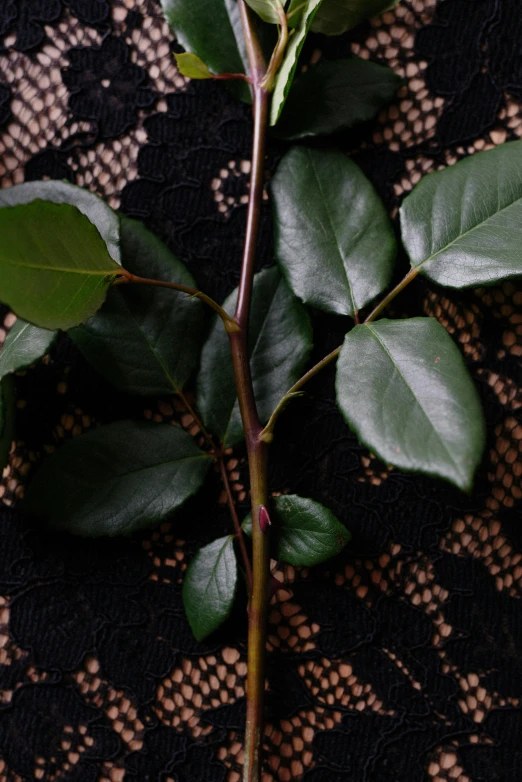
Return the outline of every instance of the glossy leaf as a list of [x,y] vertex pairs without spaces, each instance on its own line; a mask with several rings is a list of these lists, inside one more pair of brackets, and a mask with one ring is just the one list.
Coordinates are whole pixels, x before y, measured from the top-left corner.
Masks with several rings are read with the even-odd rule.
[[10,373],[29,367],[48,352],[56,336],[56,332],[40,328],[18,318],[10,330],[0,351],[0,378]]
[[11,448],[15,433],[16,397],[14,378],[7,376],[0,381],[0,473],[8,463]]
[[[195,54],[203,60],[214,74],[244,72],[247,64],[239,52],[244,49],[240,35],[239,17],[236,0],[200,0],[196,3],[192,0],[160,0],[166,18],[178,41],[187,52]],[[250,91],[244,83],[233,82],[228,85],[243,100],[250,100]]]
[[194,54],[190,53],[175,53],[175,57],[179,72],[186,77],[199,80],[204,79],[212,79],[213,76],[205,62],[201,58]]
[[232,535],[218,539],[199,550],[187,569],[183,584],[183,600],[186,613],[192,630],[197,640],[201,640],[217,629],[228,617],[233,606],[237,585],[237,564]]
[[[289,290],[276,268],[270,268],[255,275],[249,333],[249,349],[254,389],[259,412],[262,421],[266,422],[278,402],[291,385],[299,378],[309,355],[312,344],[311,326],[306,311]],[[243,431],[237,398],[229,342],[221,321],[217,318],[203,348],[199,375],[197,381],[197,404],[206,426],[219,436],[228,447],[242,441]],[[237,289],[227,299],[223,306],[230,315],[234,312],[237,296]]]
[[442,325],[432,318],[415,318],[398,321],[384,320],[356,327],[346,336],[338,361],[336,385],[338,404],[347,422],[364,444],[383,460],[405,470],[424,473],[446,479],[465,491],[471,488],[474,472],[481,459],[485,441],[485,427],[479,397],[459,351]]
[[[273,498],[271,502],[270,514],[272,522],[270,533],[274,542],[274,557],[279,560],[297,566],[313,566],[328,560],[340,552],[351,538],[350,533],[336,518],[330,510],[319,503],[296,495],[284,495]],[[252,533],[252,519],[250,513],[241,526],[249,537]]]
[[192,437],[185,431],[170,425],[128,421],[119,421],[93,430],[69,441],[44,461],[29,485],[24,506],[29,515],[76,535],[92,537],[127,534],[156,525],[167,518],[200,488],[213,458],[198,449]]
[[[111,382],[121,389],[131,394],[154,395],[178,393],[197,367],[205,326],[205,311],[202,302],[183,293],[159,287],[133,284],[117,286],[110,291],[105,304],[86,324],[70,331],[70,335],[91,364]],[[121,225],[121,245],[124,267],[133,274],[194,286],[195,282],[184,266],[165,245],[139,222],[122,216]]]
[[27,204],[0,209],[0,295],[3,302],[11,307],[17,315],[41,327],[49,329],[68,329],[91,317],[104,301],[108,289],[121,268],[109,254],[106,244],[97,229],[77,207],[66,204],[57,204],[46,201],[34,201]]
[[270,116],[270,125],[275,125],[279,119],[292,84],[297,66],[298,58],[315,15],[322,0],[304,0],[304,10],[299,14],[299,19],[290,38],[283,60],[276,77],[271,103]]
[[16,206],[29,203],[35,200],[49,201],[56,204],[69,204],[78,208],[80,212],[88,217],[90,221],[98,230],[105,242],[110,255],[116,262],[120,263],[119,234],[119,219],[117,214],[98,196],[85,189],[60,180],[28,182],[0,190],[0,208],[6,206]]
[[277,136],[289,139],[298,139],[335,133],[371,119],[376,115],[380,108],[390,102],[403,81],[390,69],[360,58],[320,62],[295,79],[276,129]]
[[404,201],[400,211],[402,237],[412,265],[435,282],[455,288],[493,284],[503,279],[522,275],[521,233],[522,217],[522,140],[507,143],[489,151],[475,154],[439,172],[424,177]]
[[280,18],[278,13],[278,9],[282,9],[282,6],[279,0],[246,0],[247,3],[258,16],[265,22],[272,24],[280,24]]
[[376,16],[393,7],[397,4],[397,0],[323,0],[312,26],[312,31],[330,35],[339,35],[351,29],[367,19]]
[[277,260],[292,290],[302,301],[328,312],[351,315],[367,304],[389,285],[396,251],[396,243],[389,218],[379,197],[370,183],[355,163],[339,151],[294,147],[283,158],[272,181],[272,198],[275,220],[275,251]]

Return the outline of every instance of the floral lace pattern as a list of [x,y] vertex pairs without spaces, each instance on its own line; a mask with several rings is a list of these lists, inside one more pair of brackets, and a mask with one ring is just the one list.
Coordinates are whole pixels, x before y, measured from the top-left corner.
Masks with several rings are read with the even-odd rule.
[[[280,421],[281,446],[272,451],[271,482],[274,491],[293,491],[326,503],[353,533],[353,543],[334,560],[319,568],[298,570],[272,563],[279,586],[270,609],[265,782],[378,782],[407,781],[519,782],[522,774],[520,692],[522,649],[522,419],[522,288],[516,284],[445,295],[419,280],[396,302],[394,316],[434,315],[459,345],[477,383],[488,421],[488,446],[472,498],[434,480],[399,473],[378,462],[350,433],[334,405],[332,369],[315,379]],[[18,509],[25,479],[43,455],[95,425],[126,417],[179,421],[190,431],[194,423],[178,399],[143,400],[122,395],[91,370],[65,335],[60,337],[43,363],[17,376],[18,432],[0,488],[0,780],[62,782],[240,782],[245,705],[246,621],[241,606],[220,631],[203,643],[195,642],[182,611],[181,588],[185,567],[198,548],[231,528],[217,473],[207,491],[157,530],[126,540],[78,541],[26,523]],[[111,205],[146,222],[183,259],[204,290],[221,299],[236,285],[248,190],[250,124],[248,108],[237,103],[221,84],[189,83],[175,70],[172,39],[155,0],[48,0],[13,2],[1,3],[0,174],[3,188],[30,179],[65,177],[104,196]],[[365,128],[345,134],[338,140],[367,172],[394,215],[400,201],[421,176],[476,151],[522,135],[519,13],[514,0],[402,0],[394,10],[337,39],[314,38],[307,47],[307,58],[355,55],[387,63],[406,80],[395,102]],[[340,319],[314,313],[317,360],[340,343],[347,324]],[[240,515],[249,507],[244,451],[230,453],[227,464]],[[263,207],[259,265],[273,262],[269,203]],[[286,146],[271,139],[268,151],[268,179]],[[1,342],[15,319],[5,311]]]
[[70,65],[63,73],[63,81],[70,94],[69,109],[73,116],[82,120],[93,120],[96,124],[96,135],[101,138],[117,136],[136,123],[136,110],[152,105],[156,97],[154,91],[145,85],[147,74],[143,69],[129,61],[129,53],[124,43],[119,39],[108,35],[99,47],[79,47],[69,50],[68,57]]

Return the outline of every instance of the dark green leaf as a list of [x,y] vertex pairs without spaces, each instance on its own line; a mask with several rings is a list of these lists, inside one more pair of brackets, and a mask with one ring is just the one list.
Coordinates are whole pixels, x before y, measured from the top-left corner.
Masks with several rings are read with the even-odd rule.
[[352,315],[367,304],[388,286],[391,277],[396,249],[395,239],[389,218],[377,193],[356,164],[339,151],[295,147],[288,152],[280,163],[272,183],[272,192],[275,217],[275,247],[276,257],[294,293],[305,302],[328,312]]
[[119,232],[119,219],[117,214],[100,198],[89,191],[61,180],[29,182],[0,190],[0,207],[24,205],[38,199],[59,204],[69,204],[78,208],[80,212],[88,217],[90,221],[98,230],[105,242],[110,255],[116,262],[120,263]]
[[[200,300],[192,298],[183,293],[163,288],[144,285],[120,285],[111,290],[104,305],[98,313],[85,324],[71,331],[71,337],[93,366],[120,389],[132,394],[157,395],[180,391],[197,366],[205,327],[204,306]],[[175,281],[192,287],[196,283],[183,265],[167,247],[138,221],[121,217],[121,246],[124,266],[130,273],[166,281]]]
[[46,201],[34,201],[27,204],[0,209],[0,292],[1,300],[12,308],[17,315],[41,327],[51,329],[72,327],[92,316],[104,301],[108,288],[122,268],[110,256],[105,243],[97,229],[77,207],[65,203],[57,204]]
[[247,3],[258,16],[264,21],[271,24],[280,24],[280,18],[278,13],[278,9],[282,10],[282,6],[279,0],[246,0]]
[[192,630],[197,640],[201,640],[217,629],[230,615],[237,587],[237,565],[232,536],[225,536],[200,549],[188,567],[183,584],[183,600],[186,613]]
[[[312,344],[311,326],[306,312],[300,303],[292,295],[276,268],[271,268],[263,271],[255,276],[249,332],[249,349],[255,394],[261,419],[266,422],[278,402],[291,385],[299,378],[309,355]],[[229,446],[240,442],[243,435],[230,352],[229,341],[220,319],[217,319],[203,348],[200,371],[197,382],[197,402],[205,424]],[[223,306],[230,315],[234,312],[237,296],[237,289],[228,298]]]
[[169,425],[144,422],[120,421],[96,429],[69,441],[44,461],[29,485],[25,502],[25,510],[29,515],[51,523],[55,527],[78,535],[91,537],[127,534],[156,525],[167,518],[201,487],[212,458],[198,449],[192,437],[183,430]]
[[278,121],[282,111],[295,75],[298,59],[307,35],[321,0],[304,0],[304,6],[288,44],[283,61],[277,73],[271,102],[270,119],[270,125],[275,125]]
[[205,62],[199,57],[191,53],[176,53],[175,56],[179,72],[183,75],[192,79],[212,79],[213,77]]
[[485,427],[479,398],[459,351],[442,325],[433,318],[414,318],[407,320],[393,321],[384,319],[375,323],[357,326],[347,335],[338,360],[337,377],[337,395],[339,406],[346,420],[364,444],[383,460],[405,470],[425,473],[447,479],[463,490],[470,490],[475,469],[480,462],[485,442]]
[[16,397],[14,379],[9,376],[5,376],[0,383],[0,474],[4,467],[8,464],[10,451],[15,434]]
[[[160,0],[166,18],[178,41],[187,51],[200,57],[214,74],[245,72],[247,63],[242,58],[240,52],[244,47],[242,43],[241,30],[236,0],[200,0],[197,4],[192,0]],[[250,92],[246,84],[235,82],[229,86],[244,100],[250,101]]]
[[323,0],[312,26],[312,31],[330,35],[339,35],[354,27],[367,19],[380,14],[396,5],[399,0]]
[[389,103],[402,83],[402,79],[390,69],[360,58],[320,62],[295,79],[276,130],[277,136],[289,139],[297,139],[334,133],[372,119],[381,107]]
[[440,284],[456,288],[496,283],[501,279],[522,275],[521,233],[522,217],[522,141],[515,141],[500,146],[492,150],[475,154],[443,170],[425,176],[404,201],[400,211],[402,237],[413,267]]
[[[270,533],[274,541],[274,557],[279,560],[297,566],[312,566],[328,560],[340,552],[352,537],[347,530],[326,507],[315,501],[295,495],[283,495],[274,498],[271,502],[270,514],[272,523]],[[250,513],[241,526],[243,530],[250,537],[252,533],[252,519]]]
[[28,367],[48,352],[56,336],[56,332],[34,326],[18,318],[9,332],[0,353],[0,379],[7,374]]

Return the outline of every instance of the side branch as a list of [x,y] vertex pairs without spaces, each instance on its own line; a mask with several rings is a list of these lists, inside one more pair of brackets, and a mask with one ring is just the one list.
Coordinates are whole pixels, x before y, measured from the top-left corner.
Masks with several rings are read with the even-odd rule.
[[342,346],[339,346],[315,365],[298,380],[286,393],[274,410],[268,422],[258,437],[265,443],[270,443],[273,439],[273,432],[277,419],[290,400],[296,396],[300,396],[300,390],[304,385],[337,357],[340,352]]
[[234,527],[236,538],[237,538],[245,570],[249,596],[251,595],[253,578],[252,575],[252,568],[246,546],[243,532],[238,517],[234,499],[232,493],[224,459],[222,452],[218,458],[218,464],[220,469],[221,477],[227,498],[227,502]]
[[246,82],[247,84],[251,84],[251,78],[245,74],[241,73],[222,73],[220,74],[213,74],[212,79],[216,81],[225,80],[240,80]]
[[230,343],[240,410],[246,439],[249,466],[252,510],[252,553],[253,587],[248,610],[248,646],[247,709],[245,739],[245,759],[242,782],[261,782],[265,673],[266,633],[269,592],[269,535],[264,534],[259,523],[260,508],[268,504],[267,469],[267,445],[258,439],[261,428],[253,389],[248,350],[248,331],[264,177],[265,139],[268,120],[269,94],[262,84],[266,71],[265,60],[245,0],[238,1],[248,57],[253,96],[253,125],[252,166],[246,230],[235,320],[240,332],[229,334]]

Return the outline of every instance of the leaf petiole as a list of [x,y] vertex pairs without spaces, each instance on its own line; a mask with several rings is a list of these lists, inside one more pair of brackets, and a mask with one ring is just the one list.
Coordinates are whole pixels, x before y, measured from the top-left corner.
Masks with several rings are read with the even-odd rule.
[[233,317],[227,314],[221,306],[210,297],[202,292],[189,286],[177,283],[140,277],[122,269],[120,273],[113,284],[144,284],[167,288],[185,293],[190,296],[201,300],[214,310],[221,318],[228,333],[234,333],[240,331],[240,327]]
[[[272,443],[274,427],[279,416],[290,400],[295,397],[302,395],[300,392],[302,387],[325,367],[337,358],[341,350],[342,345],[332,351],[303,375],[286,393],[277,405],[270,417],[268,422],[259,435],[259,440],[266,443]],[[412,268],[398,284],[393,288],[371,312],[363,322],[364,325],[375,320],[391,302],[418,274],[418,269]],[[359,323],[358,313],[357,312],[356,325]]]
[[252,82],[249,76],[245,74],[241,73],[223,73],[219,74],[212,74],[212,79],[216,81],[223,80],[241,80],[245,82],[250,85]]
[[253,582],[252,569],[249,556],[245,544],[243,531],[238,517],[234,499],[232,493],[226,467],[221,453],[218,458],[218,463],[224,488],[227,498],[227,502],[234,527],[236,537],[238,542],[245,571],[249,596],[251,595]]
[[303,2],[297,6],[291,11],[286,15],[287,21],[288,21],[295,15],[301,11],[307,4],[307,2]]
[[416,277],[419,272],[418,268],[412,268],[405,276],[381,301],[371,312],[364,321],[365,324],[374,321],[400,292]]

